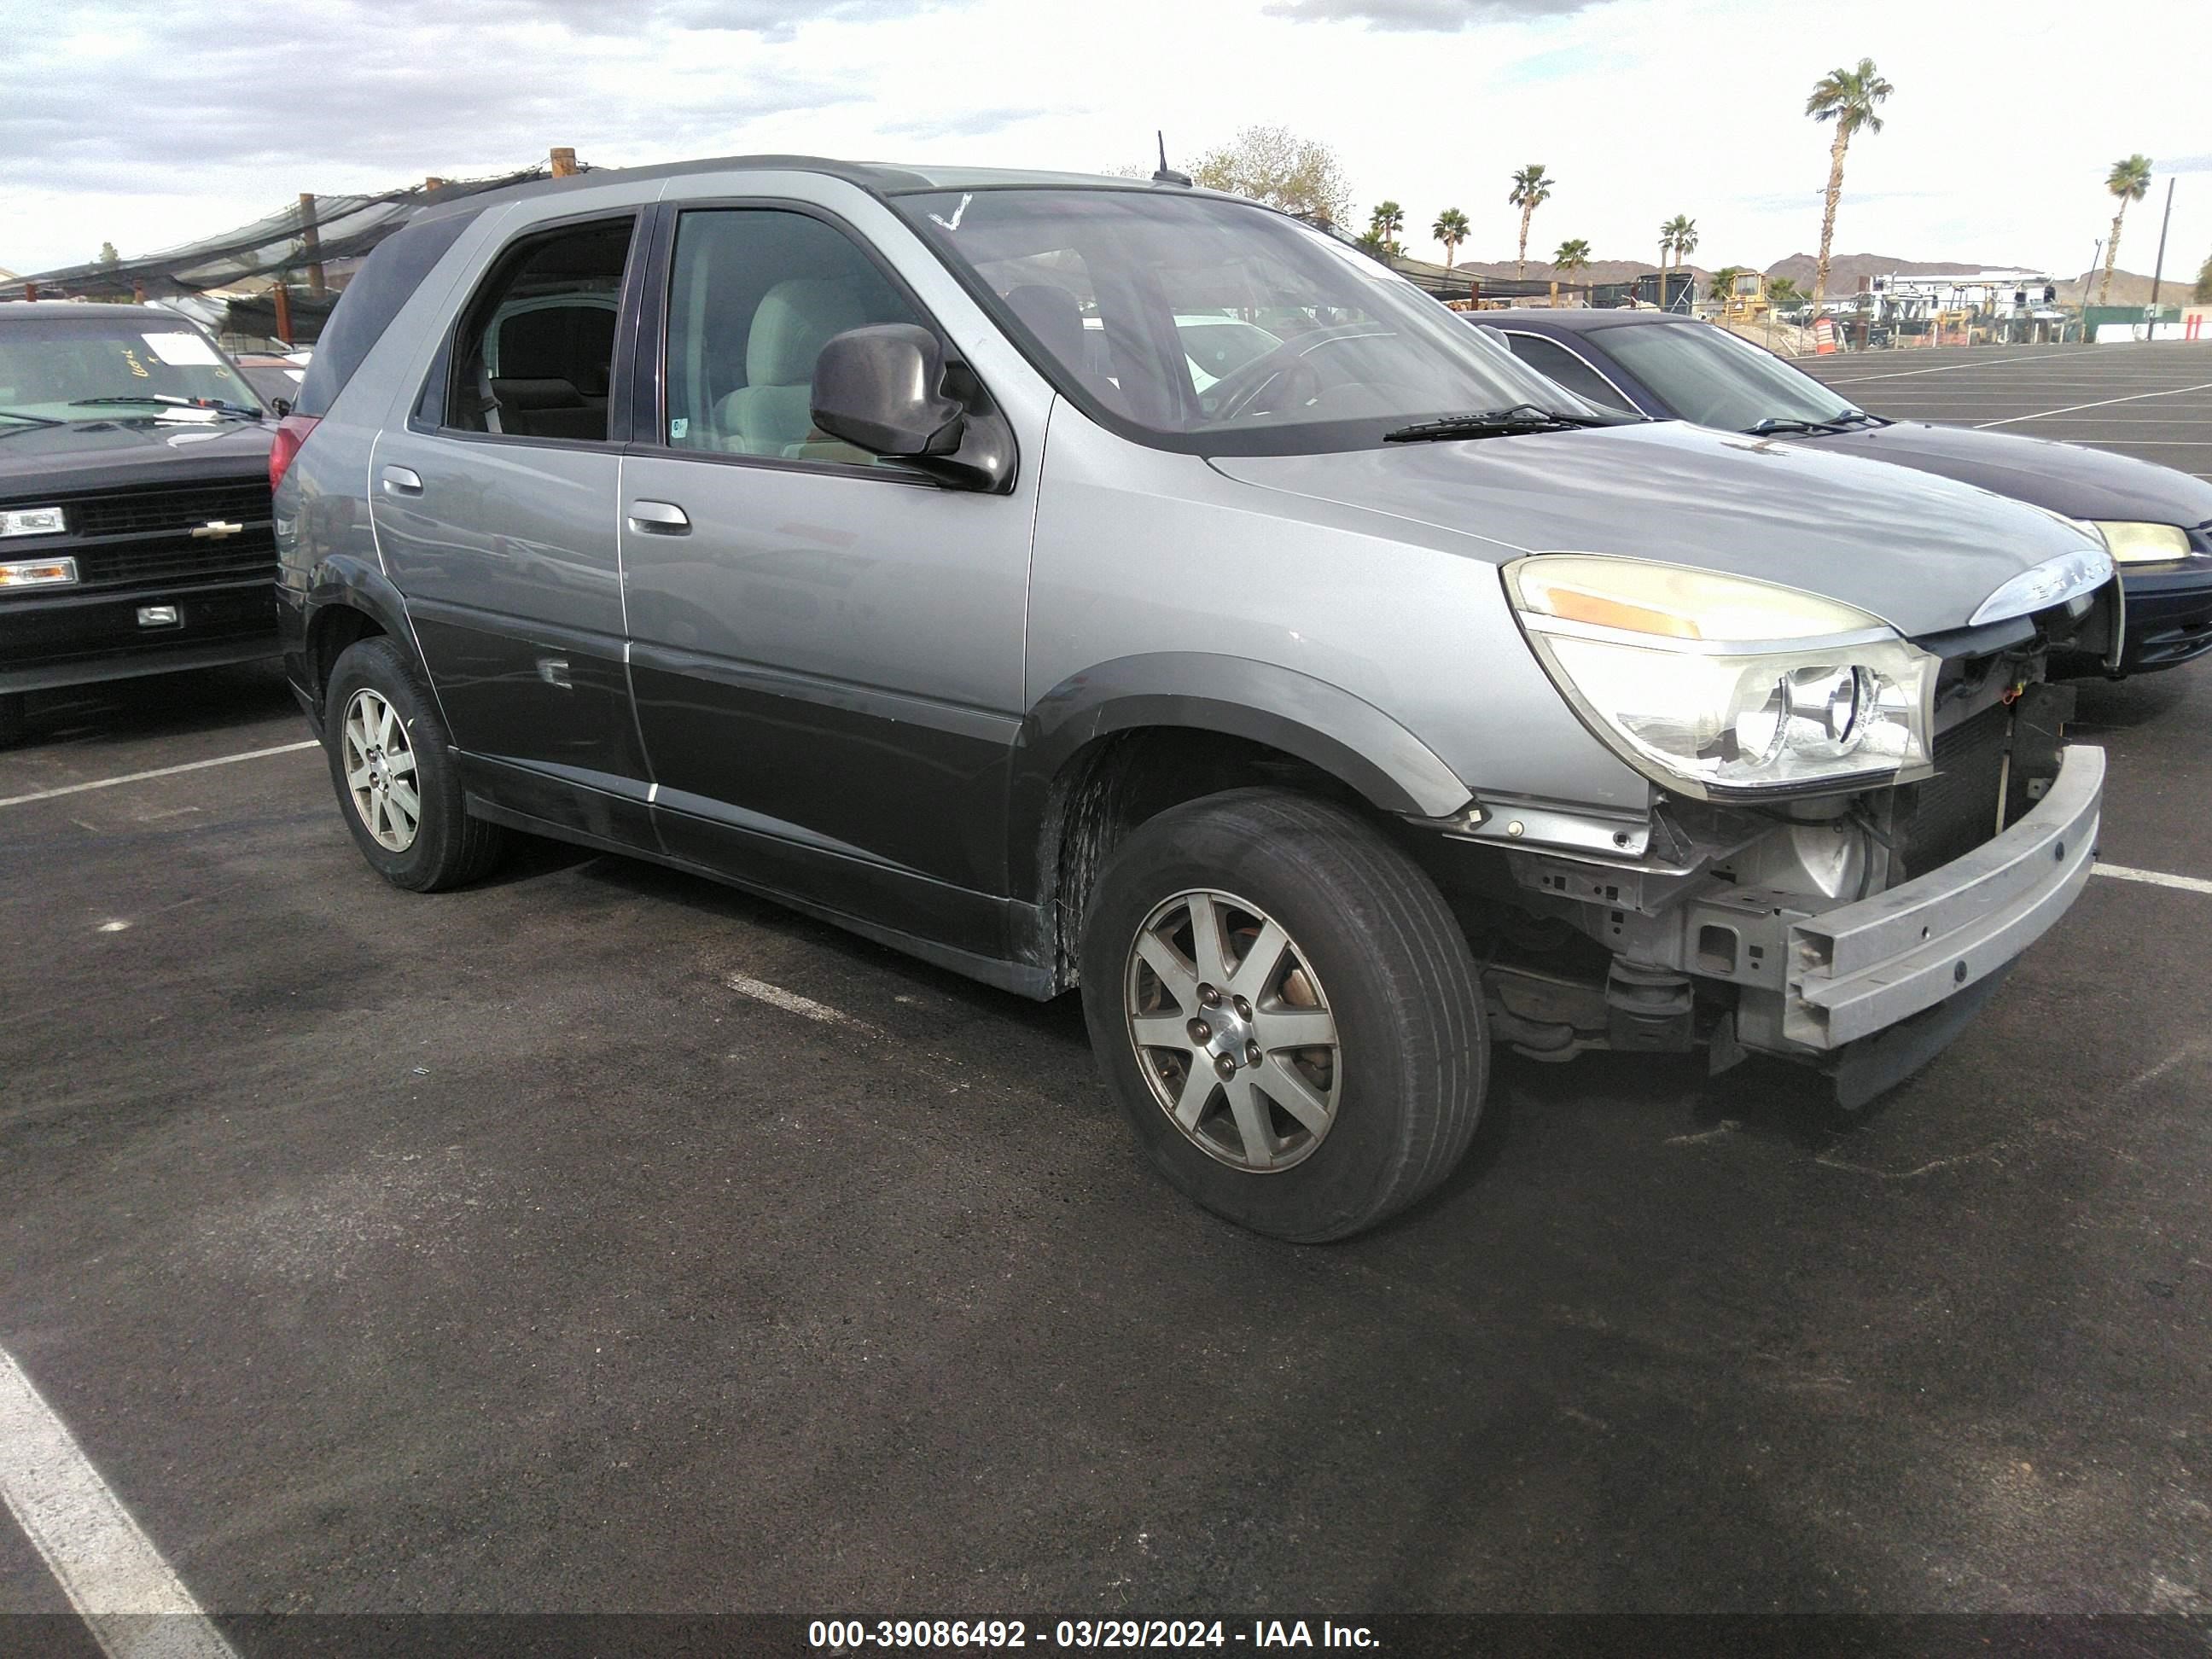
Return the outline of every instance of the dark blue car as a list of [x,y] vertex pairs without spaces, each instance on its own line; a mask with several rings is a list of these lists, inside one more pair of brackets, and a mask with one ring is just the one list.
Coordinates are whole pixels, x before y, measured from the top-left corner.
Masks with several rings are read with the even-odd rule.
[[[1483,313],[1468,320],[1501,331],[1516,356],[1601,407],[1759,435],[1775,435],[1938,474],[2098,526],[2122,569],[2128,617],[2121,674],[2169,668],[2212,650],[2212,483],[2164,466],[2088,447],[1984,430],[1883,419],[1859,410],[1835,391],[1764,349],[1711,323],[1646,310],[1524,309]],[[2100,663],[2084,659],[2066,665],[2073,672],[2102,672]]]

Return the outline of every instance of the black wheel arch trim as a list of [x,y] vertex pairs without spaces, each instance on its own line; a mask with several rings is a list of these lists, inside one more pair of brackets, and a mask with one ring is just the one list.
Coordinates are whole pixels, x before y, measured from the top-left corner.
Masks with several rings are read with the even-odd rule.
[[1398,816],[1443,818],[1467,806],[1474,793],[1433,750],[1382,710],[1347,691],[1293,669],[1253,659],[1201,652],[1134,654],[1101,663],[1063,680],[1037,701],[1024,721],[1015,745],[1009,799],[1011,889],[1016,896],[1039,892],[1042,843],[1057,783],[1068,761],[1097,737],[1145,727],[1174,727],[1211,732],[1267,745],[1312,764],[1346,785],[1378,810]]
[[348,609],[365,614],[404,652],[435,698],[435,690],[422,658],[403,595],[380,568],[356,556],[338,553],[322,560],[309,572],[303,595],[285,594],[290,603],[281,605],[283,648],[288,677],[311,710],[311,719],[320,733],[319,698],[323,680],[309,651],[319,620],[334,609]]

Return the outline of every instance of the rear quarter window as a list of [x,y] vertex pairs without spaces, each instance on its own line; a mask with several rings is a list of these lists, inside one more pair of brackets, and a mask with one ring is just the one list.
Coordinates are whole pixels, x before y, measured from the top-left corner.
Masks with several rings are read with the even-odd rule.
[[408,299],[477,215],[471,210],[410,225],[379,244],[348,283],[316,344],[295,404],[295,414],[319,417],[325,413]]

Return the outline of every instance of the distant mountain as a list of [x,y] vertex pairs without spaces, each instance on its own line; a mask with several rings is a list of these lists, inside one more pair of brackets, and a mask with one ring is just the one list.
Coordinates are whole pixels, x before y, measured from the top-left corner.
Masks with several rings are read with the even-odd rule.
[[[1871,253],[1832,256],[1829,290],[1838,295],[1856,291],[1861,276],[1949,274],[1984,270],[2015,268],[1979,260],[1927,262]],[[1656,271],[1657,266],[1650,260],[1594,260],[1575,279],[1582,283],[1620,283]],[[1809,292],[1817,264],[1815,255],[1795,254],[1766,268],[1769,277],[1786,276]],[[1487,277],[1510,278],[1516,274],[1514,262],[1462,260],[1452,270]],[[1531,280],[1547,280],[1557,274],[1549,264],[1533,256],[1528,262],[1527,274]],[[1712,268],[1692,261],[1683,268],[1697,275],[1701,293]]]
[[[2086,284],[2087,302],[2140,307],[2149,303],[2154,279],[2148,275],[2115,269],[2109,301],[2100,301],[2099,293],[2102,279],[2101,270],[2089,277]],[[2194,273],[2186,273],[2179,278],[2169,270],[2158,291],[2160,306],[2193,304]],[[2080,282],[2062,280],[2056,284],[2061,304],[2081,304],[2085,284]]]
[[[2014,264],[1975,260],[1917,262],[1871,253],[1832,257],[1829,293],[1841,296],[1858,290],[1861,278],[1890,275],[1920,276],[1963,274],[1982,270],[2033,269]],[[2149,302],[2154,279],[2148,274],[2115,269],[2109,302],[2115,305],[2142,306]],[[1768,277],[1787,276],[1809,292],[1818,261],[1814,255],[1798,253],[1766,268]],[[2170,273],[2160,290],[2160,303],[2185,303],[2193,282],[2193,273],[2179,280]],[[2058,302],[2065,306],[2081,304],[2082,284],[2063,273],[2055,273]],[[2091,275],[2087,284],[2089,300],[2094,304],[2102,278],[2101,270]]]
[[[1860,278],[1895,274],[1909,276],[1946,275],[1983,270],[2019,269],[2018,264],[1977,259],[1916,261],[1873,253],[1832,255],[1828,288],[1832,294],[1850,293],[1858,289]],[[1818,268],[1817,254],[1796,253],[1765,268],[1768,277],[1787,277],[1809,292]]]
[[[1857,291],[1862,276],[1948,275],[2024,268],[2017,264],[1978,259],[1917,261],[1870,252],[1832,256],[1828,292],[1838,298]],[[1527,264],[1527,279],[1583,285],[1624,283],[1658,270],[1651,261],[1595,259],[1570,279],[1534,256]],[[2115,270],[2110,303],[2140,307],[2148,302],[2153,281],[2149,275]],[[1818,263],[1815,254],[1796,253],[1765,268],[1769,278],[1787,277],[1809,293]],[[1453,275],[1508,280],[1516,274],[1514,261],[1462,260],[1451,266]],[[2169,274],[2160,291],[2160,303],[2187,304],[2195,273]],[[2080,304],[2079,283],[2061,275],[2057,283],[2060,304]],[[1683,268],[1695,274],[1699,295],[1703,296],[1712,268],[1692,263]],[[2087,289],[2094,303],[2102,272],[2091,276]]]

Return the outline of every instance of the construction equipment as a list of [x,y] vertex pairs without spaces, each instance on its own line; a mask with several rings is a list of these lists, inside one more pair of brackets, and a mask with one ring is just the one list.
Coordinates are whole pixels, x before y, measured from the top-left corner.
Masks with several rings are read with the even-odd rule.
[[1723,297],[1721,319],[1725,323],[1756,324],[1764,320],[1771,307],[1765,275],[1754,271],[1739,271],[1734,274],[1729,290]]

